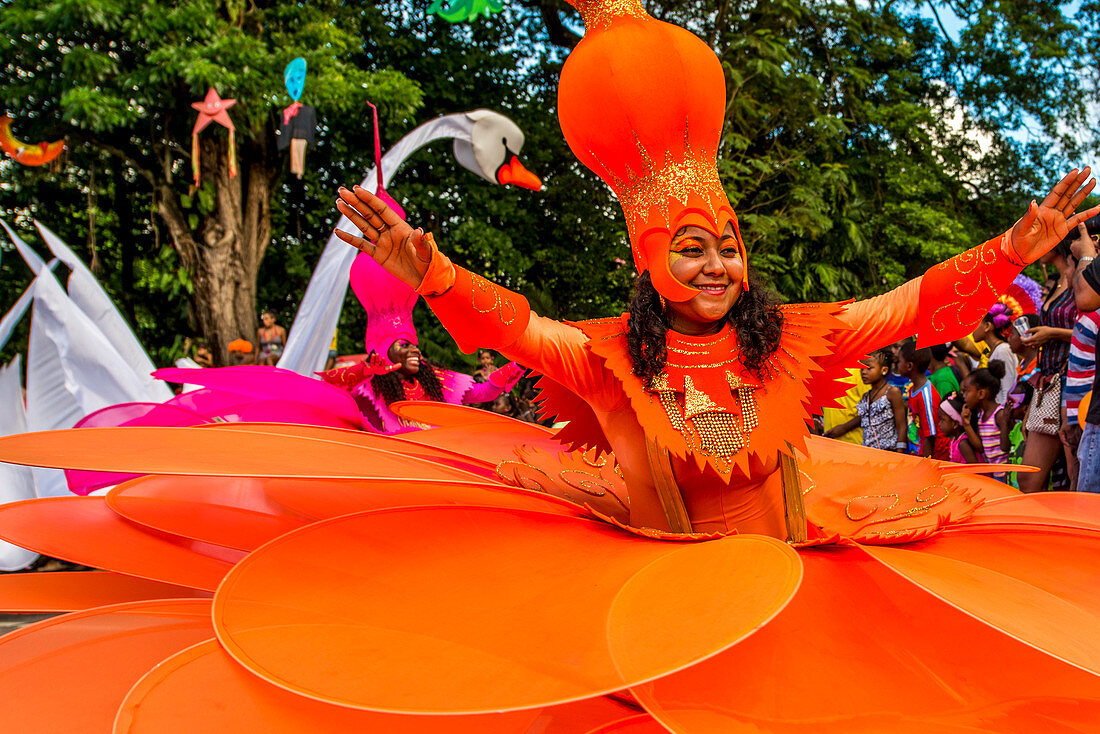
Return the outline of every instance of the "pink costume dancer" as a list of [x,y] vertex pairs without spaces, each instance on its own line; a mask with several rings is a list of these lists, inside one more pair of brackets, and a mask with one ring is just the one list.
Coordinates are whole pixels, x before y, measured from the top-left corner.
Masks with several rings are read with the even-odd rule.
[[[493,372],[485,383],[476,383],[472,376],[447,370],[420,358],[418,371],[409,372],[405,362],[395,362],[390,347],[407,343],[415,350],[415,357],[419,358],[418,339],[411,315],[419,295],[388,273],[369,256],[360,253],[353,263],[350,275],[352,289],[368,314],[368,321],[364,339],[368,360],[356,365],[320,373],[326,382],[346,389],[356,401],[363,415],[363,428],[387,434],[402,433],[427,427],[399,418],[388,406],[395,400],[434,400],[454,404],[477,404],[491,401],[513,388],[526,370],[513,362]],[[427,369],[436,379],[423,375]]]

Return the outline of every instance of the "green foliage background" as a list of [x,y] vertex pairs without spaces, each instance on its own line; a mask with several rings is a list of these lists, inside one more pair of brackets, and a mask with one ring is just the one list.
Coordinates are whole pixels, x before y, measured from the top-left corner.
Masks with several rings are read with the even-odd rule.
[[[322,124],[302,181],[284,174],[272,205],[273,240],[260,271],[260,306],[277,308],[288,327],[333,224],[335,188],[361,179],[373,158],[368,98],[381,105],[383,148],[433,116],[486,106],[512,117],[526,133],[523,162],[547,184],[542,193],[492,186],[459,166],[443,142],[421,151],[402,168],[390,190],[416,222],[432,230],[455,260],[525,293],[538,312],[569,320],[606,315],[624,307],[633,275],[622,216],[610,192],[569,153],[557,125],[554,102],[558,73],[580,19],[561,0],[528,0],[470,24],[454,25],[427,14],[428,0],[392,0],[373,4],[256,2],[266,20],[259,28],[240,20],[243,3],[191,0],[175,3],[111,0],[0,1],[0,98],[16,119],[15,135],[34,142],[68,133],[72,149],[59,173],[0,161],[0,214],[32,241],[31,216],[53,228],[89,262],[95,256],[101,278],[159,365],[181,356],[183,337],[194,335],[189,280],[154,212],[152,192],[139,171],[155,148],[138,149],[141,140],[161,140],[186,149],[195,101],[210,83],[240,100],[232,115],[244,132],[272,124],[275,110],[289,103],[282,88],[282,67],[295,55],[306,55],[310,67],[303,101],[317,107]],[[795,300],[858,298],[887,290],[939,260],[1001,232],[1064,171],[1092,152],[1096,82],[1096,3],[965,0],[938,3],[769,0],[665,0],[647,3],[651,14],[688,27],[717,49],[727,73],[728,108],[719,169],[741,220],[753,267],[785,298]],[[0,308],[8,308],[31,274],[6,244],[0,264]],[[440,362],[466,361],[424,308],[417,316],[429,354]],[[360,350],[363,312],[349,294],[340,325],[340,349]],[[947,35],[928,7],[962,19],[959,31]],[[121,156],[81,142],[96,137],[116,140]],[[26,349],[26,323],[0,357]],[[200,190],[190,205],[209,208]]]

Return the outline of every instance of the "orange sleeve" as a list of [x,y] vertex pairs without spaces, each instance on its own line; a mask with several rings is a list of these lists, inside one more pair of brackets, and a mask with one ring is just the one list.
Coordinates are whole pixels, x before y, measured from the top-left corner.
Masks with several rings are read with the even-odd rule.
[[838,315],[844,327],[835,334],[833,364],[849,364],[870,352],[916,334],[918,346],[953,341],[971,332],[992,305],[1023,268],[1013,263],[1002,252],[1003,235],[930,268],[925,274],[885,294],[850,304]]
[[587,337],[577,328],[533,313],[524,297],[455,265],[438,250],[434,250],[428,271],[418,290],[464,353],[471,353],[479,347],[494,349],[513,361],[552,379],[597,407],[614,400],[617,394],[601,361],[585,348]]
[[954,341],[970,333],[1001,294],[1005,293],[1025,265],[1012,262],[1004,253],[1009,232],[929,269],[923,277],[919,303],[918,346]]

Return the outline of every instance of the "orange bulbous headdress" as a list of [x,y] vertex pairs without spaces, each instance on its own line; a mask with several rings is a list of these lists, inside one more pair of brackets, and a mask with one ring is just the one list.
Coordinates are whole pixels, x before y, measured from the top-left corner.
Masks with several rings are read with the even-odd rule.
[[725,107],[725,83],[721,64],[711,48],[687,30],[654,19],[645,12],[639,0],[567,0],[581,13],[587,32],[568,58],[561,74],[558,95],[559,120],[568,145],[582,162],[614,190],[624,211],[637,271],[649,271],[658,293],[673,301],[688,301],[699,292],[673,277],[668,262],[672,235],[683,226],[697,225],[719,236],[731,222],[745,268],[744,282],[747,290],[747,259],[736,216],[719,180],[716,161]]

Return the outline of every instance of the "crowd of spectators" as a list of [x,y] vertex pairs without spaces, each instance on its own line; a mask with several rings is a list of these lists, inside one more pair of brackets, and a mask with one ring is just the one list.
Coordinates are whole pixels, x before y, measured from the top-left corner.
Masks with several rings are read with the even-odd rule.
[[[990,475],[1028,492],[1055,490],[1100,492],[1100,401],[1091,401],[1097,386],[1096,354],[1100,320],[1100,267],[1096,262],[1097,243],[1082,225],[1041,261],[1053,271],[1042,290],[1039,313],[1016,315],[1005,301],[995,304],[967,339],[918,349],[912,339],[866,356],[860,370],[851,370],[842,408],[823,411],[821,430],[826,436],[879,448],[959,462],[1005,465],[1005,471],[993,471]],[[1010,471],[1013,464],[1030,465],[1039,471]]]

